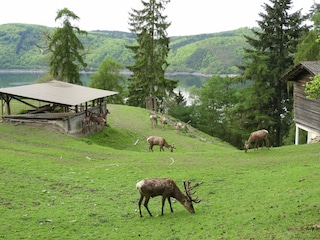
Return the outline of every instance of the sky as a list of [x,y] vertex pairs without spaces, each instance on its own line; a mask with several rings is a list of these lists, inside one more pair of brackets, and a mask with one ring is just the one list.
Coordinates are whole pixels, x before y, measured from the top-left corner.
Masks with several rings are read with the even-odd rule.
[[[0,13],[0,24],[13,23],[21,23],[42,25],[50,27],[60,27],[59,23],[54,21],[59,9],[67,8],[74,13],[81,19],[75,23],[80,29],[85,31],[100,30],[119,31],[130,32],[128,22],[129,13],[133,9],[140,10],[142,7],[141,0],[91,0],[87,1],[77,0],[9,0],[1,4]],[[168,29],[168,36],[183,36],[226,31],[233,30],[243,27],[253,27],[258,26],[256,21],[261,20],[258,14],[265,11],[262,6],[265,3],[270,4],[270,0],[171,0],[164,13],[172,24]],[[292,0],[292,11],[302,10],[302,13],[308,13],[314,2],[320,3],[320,0]]]

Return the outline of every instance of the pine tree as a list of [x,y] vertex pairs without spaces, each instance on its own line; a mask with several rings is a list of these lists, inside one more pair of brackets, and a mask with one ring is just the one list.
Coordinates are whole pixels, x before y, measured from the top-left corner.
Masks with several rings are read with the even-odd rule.
[[170,48],[169,47],[170,40],[167,36],[167,29],[170,25],[170,23],[166,22],[166,16],[163,16],[162,12],[164,11],[166,4],[170,2],[169,0],[151,0],[147,2],[142,0],[143,10],[133,10],[129,15],[130,31],[136,35],[136,39],[137,45],[127,46],[133,53],[134,64],[126,67],[133,73],[128,79],[129,82],[128,87],[129,95],[127,101],[129,105],[144,107],[146,104],[146,97],[155,97],[162,102],[163,98],[174,95],[173,90],[177,85],[177,81],[170,80],[165,77],[165,72],[169,64],[168,65],[167,59]]
[[62,28],[56,28],[52,35],[48,35],[48,49],[52,54],[50,58],[50,73],[55,79],[68,82],[82,85],[80,78],[80,72],[81,68],[84,68],[88,65],[84,62],[83,55],[84,51],[84,47],[80,40],[78,39],[77,34],[83,35],[88,33],[81,30],[77,27],[72,26],[70,20],[79,20],[79,17],[67,8],[58,11],[57,15],[55,20],[62,20]]
[[252,30],[255,37],[244,36],[251,47],[245,50],[245,59],[247,60],[244,73],[244,79],[249,80],[253,82],[246,94],[244,107],[247,113],[243,120],[247,128],[254,131],[258,128],[267,128],[274,141],[274,145],[278,146],[282,145],[282,139],[288,132],[292,119],[291,112],[293,107],[292,98],[292,93],[288,91],[286,83],[280,81],[281,76],[293,65],[293,56],[300,38],[307,30],[306,26],[302,25],[305,18],[301,15],[301,11],[299,11],[289,14],[292,2],[291,0],[270,0],[271,5],[265,4],[263,5],[265,12],[259,14],[262,20],[257,21],[260,28]]

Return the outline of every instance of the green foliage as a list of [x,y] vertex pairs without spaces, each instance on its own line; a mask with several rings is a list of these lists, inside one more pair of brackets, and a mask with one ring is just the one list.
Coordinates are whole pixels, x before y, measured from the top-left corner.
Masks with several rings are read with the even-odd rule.
[[149,97],[156,97],[160,104],[167,97],[174,95],[173,91],[177,85],[177,81],[175,81],[165,78],[165,73],[169,64],[167,61],[168,55],[170,48],[169,46],[170,40],[166,33],[170,23],[166,22],[166,16],[162,16],[166,6],[170,1],[166,0],[152,0],[154,1],[146,2],[142,1],[143,6],[143,10],[133,10],[129,15],[129,23],[131,28],[130,31],[136,35],[136,44],[127,47],[133,52],[134,63],[126,67],[133,73],[128,80],[129,81],[128,88],[129,93],[127,102],[129,105],[143,107],[146,105],[146,99]]
[[114,96],[109,97],[108,100],[109,103],[124,103],[124,93],[125,81],[124,77],[120,72],[120,71],[123,67],[121,64],[111,59],[107,58],[105,59],[104,59],[99,68],[97,73],[92,74],[91,76],[91,80],[89,86],[90,87],[119,92],[118,93],[118,94]]
[[317,30],[312,30],[310,31],[309,31],[306,37],[301,41],[297,47],[297,54],[296,52],[295,57],[294,61],[296,65],[303,61],[312,61],[319,60],[320,58],[320,44],[316,41],[319,35]]
[[[227,74],[239,72],[237,66],[243,64],[243,48],[248,46],[243,35],[247,35],[251,36],[252,32],[247,27],[227,32],[189,36],[170,37],[170,42],[169,46],[172,50],[168,53],[168,63],[170,64],[167,69],[168,72],[198,72],[210,74]],[[46,42],[41,36],[45,32],[52,33],[54,29],[43,26],[24,24],[6,24],[0,26],[0,69],[47,69],[49,64],[48,55],[44,55],[42,50],[40,51],[38,46],[44,46]],[[89,31],[86,37],[80,35],[79,39],[88,51],[83,60],[88,64],[87,70],[92,71],[96,71],[106,57],[113,59],[125,66],[133,64],[133,52],[125,47],[127,45],[133,45],[136,41],[136,36],[131,33],[112,31]],[[204,56],[207,60],[203,61],[194,53],[198,49],[206,49],[209,53]],[[198,61],[202,64],[196,68],[190,64]],[[209,62],[209,58],[215,63]],[[219,50],[223,47],[223,51]],[[194,60],[195,56],[197,60]]]
[[294,60],[295,64],[299,64],[302,61],[312,61],[319,60],[320,58],[320,45],[317,41],[319,35],[320,23],[320,4],[318,4],[314,3],[311,12],[309,16],[309,20],[313,21],[313,29],[309,31],[306,35],[302,37],[302,41],[298,44],[297,48],[297,52],[295,55]]
[[239,148],[243,147],[241,131],[239,128],[239,118],[234,110],[235,106],[240,102],[237,93],[240,90],[234,78],[214,76],[207,80],[207,82],[199,89],[198,94],[199,98],[195,105],[195,118],[192,122],[193,126],[210,135],[215,136]]
[[235,31],[231,32],[226,32],[217,34],[182,37],[176,38],[172,38],[172,50],[169,55],[168,60],[170,63],[169,71],[184,71],[188,72],[192,71],[205,73],[226,74],[224,73],[233,74],[239,73],[239,69],[235,66],[243,64],[242,56],[244,52],[243,47],[247,45],[243,36],[243,32],[239,31]]
[[48,49],[50,53],[50,73],[55,79],[68,82],[82,85],[80,78],[80,71],[88,65],[84,61],[83,55],[84,53],[84,46],[76,35],[83,35],[87,34],[86,32],[81,30],[77,27],[72,26],[71,20],[79,20],[79,17],[71,11],[66,8],[58,11],[55,21],[60,20],[62,21],[62,28],[56,28],[52,34],[48,36]]
[[[302,24],[306,18],[302,16],[300,11],[290,14],[289,13],[292,4],[292,0],[270,0],[272,5],[264,4],[265,13],[260,13],[262,20],[257,21],[261,29],[253,29],[254,37],[246,36],[247,42],[251,45],[251,49],[245,49],[246,53],[244,57],[246,60],[244,76],[244,80],[252,80],[253,84],[252,91],[246,91],[252,95],[246,95],[246,108],[251,110],[247,119],[252,119],[253,125],[258,126],[265,123],[266,116],[272,117],[267,123],[267,129],[275,134],[275,145],[279,146],[283,144],[283,139],[287,134],[292,121],[291,112],[293,107],[292,100],[292,93],[288,89],[286,84],[278,79],[293,65],[293,56],[296,51],[296,48],[301,36],[305,34],[308,28]],[[255,127],[250,130],[257,130]],[[263,116],[261,118],[256,116]]]
[[317,75],[311,79],[311,82],[307,82],[305,87],[305,91],[307,95],[307,97],[311,99],[315,99],[319,98],[320,92],[320,75]]
[[[319,144],[284,147],[269,149],[249,150],[247,154],[231,147],[217,139],[204,135],[206,141],[180,134],[170,129],[150,128],[147,110],[111,104],[110,127],[90,138],[76,138],[45,128],[23,125],[0,124],[1,163],[0,206],[1,217],[0,237],[6,239],[160,239],[205,239],[281,239],[285,240],[300,239],[319,239],[319,208],[318,204],[319,188]],[[144,218],[140,218],[137,211],[138,207],[139,194],[135,188],[137,181],[147,177],[172,177],[183,192],[182,180],[189,180],[193,182],[204,181],[197,189],[196,195],[202,200],[199,204],[194,204],[196,214],[190,214],[179,202],[173,202],[174,213],[170,213],[167,201],[165,204],[164,215],[160,217],[161,207],[161,197],[156,197],[151,199],[148,205],[155,217],[149,217],[143,207]],[[148,152],[145,137],[152,133],[163,135],[178,148],[173,152]],[[138,136],[141,140],[134,146]]]
[[0,25],[0,56],[1,54],[0,63],[1,69],[37,69],[42,68],[48,65],[48,60],[45,56],[41,54],[39,50],[35,45],[40,39],[42,31],[47,31],[48,27],[41,26],[21,24],[6,24],[4,25]]

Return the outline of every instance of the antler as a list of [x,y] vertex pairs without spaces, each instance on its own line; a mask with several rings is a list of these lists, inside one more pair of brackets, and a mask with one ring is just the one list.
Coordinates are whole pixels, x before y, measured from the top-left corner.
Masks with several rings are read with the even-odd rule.
[[197,192],[195,191],[191,193],[190,191],[196,187],[203,183],[204,182],[199,182],[192,186],[190,186],[191,181],[184,181],[184,185],[186,194],[190,201],[197,203],[201,202],[202,201],[198,199],[198,197],[194,199],[192,199],[191,195],[195,194]]

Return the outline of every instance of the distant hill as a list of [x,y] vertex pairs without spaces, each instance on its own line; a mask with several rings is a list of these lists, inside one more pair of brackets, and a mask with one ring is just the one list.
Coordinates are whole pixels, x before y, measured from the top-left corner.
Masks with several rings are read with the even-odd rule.
[[[242,64],[243,48],[247,46],[243,35],[252,35],[251,29],[245,28],[241,28],[236,30],[217,33],[188,36],[183,36],[171,37],[171,50],[168,60],[170,64],[167,72],[185,72],[190,73],[195,72],[205,74],[230,74],[238,72],[237,65]],[[44,26],[25,24],[5,24],[0,26],[0,70],[9,69],[32,69],[32,70],[48,68],[47,55],[43,54],[36,45],[44,45],[43,39],[41,39],[41,33],[53,31],[55,29]],[[88,64],[89,70],[95,71],[105,57],[109,57],[121,63],[126,66],[132,62],[132,53],[124,45],[131,45],[135,43],[135,36],[131,33],[116,31],[90,31],[86,37],[81,37],[81,40],[90,53],[86,56],[85,60]]]

